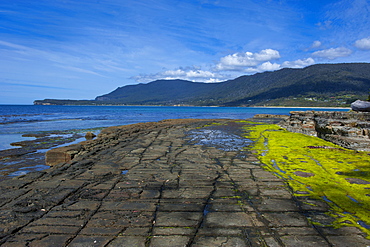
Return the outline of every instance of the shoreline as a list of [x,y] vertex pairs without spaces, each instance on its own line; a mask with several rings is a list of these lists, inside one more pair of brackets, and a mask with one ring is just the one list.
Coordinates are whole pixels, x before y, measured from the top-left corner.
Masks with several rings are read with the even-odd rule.
[[[336,109],[351,110],[351,107],[298,107],[282,106],[257,106],[253,108],[289,108],[306,109],[312,108],[315,109]],[[254,107],[250,107],[252,108]]]
[[[25,148],[16,148],[17,150],[10,148],[6,148],[8,149],[0,150],[0,156],[2,152],[3,153],[7,153],[4,155],[12,156],[12,152],[16,155],[21,153],[24,151],[20,150]],[[27,141],[26,138],[23,142],[24,144],[29,143],[30,151],[24,153],[30,153],[36,151],[38,149],[46,149],[42,147],[34,149],[32,147],[33,143],[40,141],[37,139],[29,141]],[[7,166],[10,170],[5,172],[7,173],[7,174],[16,172],[18,170],[12,170],[12,167],[19,167],[16,169],[23,168],[16,164],[9,166],[5,163],[1,161],[4,167]],[[288,107],[250,107],[248,108],[255,109],[285,109]],[[28,162],[24,162],[27,163],[34,163],[31,156],[35,156],[35,159],[40,160],[40,155],[36,153],[37,154],[30,154]],[[61,140],[57,142],[64,142],[61,144],[68,143],[65,145],[69,145],[73,142],[66,140],[63,141]],[[347,110],[347,108],[329,108],[332,110],[343,110],[343,109]],[[43,134],[47,133],[52,134],[57,132],[54,131],[48,131]],[[288,108],[292,110],[294,109],[298,110],[303,108],[297,107],[295,108]],[[56,131],[59,133],[70,132],[72,131]],[[312,109],[319,109],[317,108],[309,108]],[[19,160],[18,163],[21,163],[21,160]],[[84,133],[84,131],[86,129],[82,129]],[[46,145],[48,141],[45,141]],[[156,106],[151,106],[154,107],[158,107]],[[33,170],[31,169],[26,169],[29,170]],[[254,115],[258,115],[257,113]],[[270,115],[272,114],[268,114],[266,115]],[[0,173],[2,173],[1,171],[0,169]],[[11,169],[12,171],[10,172]]]
[[349,109],[350,111],[351,107],[350,106],[346,107],[326,106],[319,107],[317,106],[310,107],[302,106],[222,106],[214,105],[206,106],[186,105],[45,105],[25,104],[0,104],[0,105],[9,106],[119,106],[124,106],[131,107],[129,106],[136,107],[170,107],[219,107],[228,108],[226,107],[234,108],[232,107],[238,108],[236,107],[245,108],[299,108],[312,108],[317,109],[315,108],[328,109]]
[[[226,242],[234,246],[261,246],[265,245],[282,246],[296,246],[315,242],[323,246],[334,246],[342,244],[349,246],[366,246],[370,243],[358,229],[351,227],[336,229],[322,225],[312,225],[310,219],[316,215],[323,221],[330,221],[330,216],[323,214],[329,210],[324,203],[302,196],[297,200],[281,179],[264,169],[255,152],[249,149],[223,149],[228,145],[232,147],[237,145],[238,141],[235,135],[244,136],[247,122],[227,119],[175,119],[111,127],[102,130],[96,139],[54,150],[55,158],[70,154],[72,159],[57,163],[47,170],[35,172],[9,180],[0,182],[1,200],[0,209],[6,217],[1,217],[0,244],[26,246],[45,246],[49,245],[70,246],[78,245],[123,246],[171,246],[174,242],[186,246],[219,246]],[[261,119],[269,123],[276,123],[279,119]]]

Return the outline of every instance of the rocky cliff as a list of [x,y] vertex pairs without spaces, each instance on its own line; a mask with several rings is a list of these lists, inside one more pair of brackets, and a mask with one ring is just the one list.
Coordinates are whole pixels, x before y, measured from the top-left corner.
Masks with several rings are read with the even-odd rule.
[[370,152],[370,112],[340,112],[318,111],[293,111],[288,119],[282,122],[281,126],[292,132],[296,132],[319,137],[326,140],[347,148],[360,151]]

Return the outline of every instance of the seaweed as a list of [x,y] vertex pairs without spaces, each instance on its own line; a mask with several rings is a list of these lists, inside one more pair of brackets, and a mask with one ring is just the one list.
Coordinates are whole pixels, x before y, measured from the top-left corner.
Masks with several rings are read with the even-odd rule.
[[264,168],[270,171],[287,182],[296,197],[309,196],[314,199],[324,201],[329,205],[331,209],[327,214],[335,218],[330,227],[339,228],[345,226],[354,226],[360,229],[367,234],[367,238],[370,240],[370,156],[366,153],[346,149],[316,137],[290,132],[276,125],[256,123],[254,124],[249,123],[243,127],[246,131],[245,137],[255,141],[251,148],[257,153],[260,161],[264,164]]

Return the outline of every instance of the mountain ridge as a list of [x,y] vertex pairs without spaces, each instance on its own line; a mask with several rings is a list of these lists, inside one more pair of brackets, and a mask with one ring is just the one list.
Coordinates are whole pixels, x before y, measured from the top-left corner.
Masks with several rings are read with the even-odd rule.
[[252,75],[246,75],[219,83],[211,83],[193,82],[185,80],[158,80],[143,84],[130,85],[119,87],[111,92],[97,97],[93,100],[87,101],[55,100],[51,99],[35,100],[34,104],[79,104],[98,105],[102,104],[123,105],[183,105],[206,106],[262,106],[266,105],[285,106],[346,106],[358,98],[363,99],[367,98],[370,87],[370,63],[342,63],[338,64],[316,64],[301,69],[293,68],[284,68],[276,71],[259,73]]

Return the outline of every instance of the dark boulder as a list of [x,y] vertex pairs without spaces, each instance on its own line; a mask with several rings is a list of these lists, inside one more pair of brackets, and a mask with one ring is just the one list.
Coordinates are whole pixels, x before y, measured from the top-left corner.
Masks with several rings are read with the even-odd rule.
[[366,101],[357,100],[351,104],[351,108],[353,111],[370,112],[370,102]]

